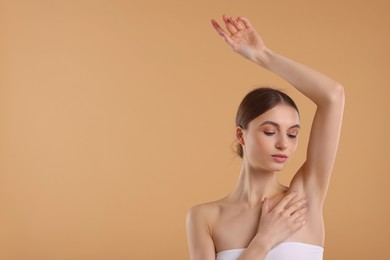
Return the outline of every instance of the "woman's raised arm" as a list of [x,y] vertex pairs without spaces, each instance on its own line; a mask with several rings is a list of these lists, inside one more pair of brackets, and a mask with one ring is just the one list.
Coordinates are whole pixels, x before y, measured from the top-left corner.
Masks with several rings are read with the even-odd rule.
[[214,28],[225,40],[228,45],[236,52],[266,69],[277,74],[287,81],[302,93],[314,102],[317,106],[316,112],[313,120],[307,153],[306,161],[297,173],[293,179],[290,187],[293,188],[303,185],[305,193],[310,199],[319,202],[314,204],[322,206],[327,190],[335,158],[338,145],[341,127],[344,104],[344,89],[339,83],[321,73],[299,63],[291,60],[267,48],[264,42],[249,21],[245,17],[229,18],[224,15],[223,18],[228,33],[214,20],[211,21]]

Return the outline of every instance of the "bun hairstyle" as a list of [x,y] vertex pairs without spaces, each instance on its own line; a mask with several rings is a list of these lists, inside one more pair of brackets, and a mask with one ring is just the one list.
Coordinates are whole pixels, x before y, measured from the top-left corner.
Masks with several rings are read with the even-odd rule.
[[[277,105],[282,104],[288,105],[292,107],[299,113],[298,108],[295,103],[288,95],[283,92],[276,89],[271,88],[267,87],[262,87],[253,90],[246,95],[241,102],[238,108],[236,116],[236,125],[243,129],[247,129],[249,122]],[[241,144],[237,142],[236,149],[236,153],[243,159],[243,149]]]

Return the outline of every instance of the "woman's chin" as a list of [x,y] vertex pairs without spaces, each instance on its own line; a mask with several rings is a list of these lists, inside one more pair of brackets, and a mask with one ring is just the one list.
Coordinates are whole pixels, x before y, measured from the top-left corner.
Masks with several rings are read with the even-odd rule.
[[285,168],[286,164],[280,165],[282,164],[277,164],[279,165],[271,165],[263,166],[265,165],[261,166],[255,167],[258,171],[274,172],[278,172],[283,170]]
[[282,171],[286,166],[288,164],[285,163],[281,164],[273,165],[269,167],[271,171],[276,172]]

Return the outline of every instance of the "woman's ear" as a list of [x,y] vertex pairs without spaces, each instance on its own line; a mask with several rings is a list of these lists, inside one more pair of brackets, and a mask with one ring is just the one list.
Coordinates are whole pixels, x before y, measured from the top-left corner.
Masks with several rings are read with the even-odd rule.
[[239,126],[237,126],[236,129],[236,139],[239,144],[244,145],[245,145],[245,144],[243,136],[243,132],[244,130]]

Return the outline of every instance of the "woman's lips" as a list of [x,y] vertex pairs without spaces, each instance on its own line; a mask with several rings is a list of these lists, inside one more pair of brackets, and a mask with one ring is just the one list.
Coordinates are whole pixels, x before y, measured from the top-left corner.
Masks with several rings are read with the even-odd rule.
[[277,162],[285,162],[288,158],[289,157],[283,154],[275,154],[277,155],[272,155],[273,159]]

